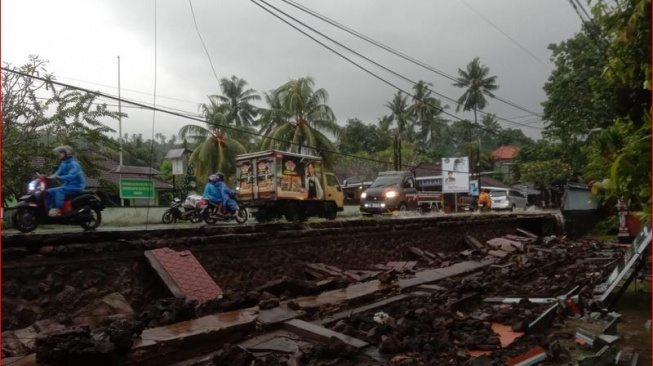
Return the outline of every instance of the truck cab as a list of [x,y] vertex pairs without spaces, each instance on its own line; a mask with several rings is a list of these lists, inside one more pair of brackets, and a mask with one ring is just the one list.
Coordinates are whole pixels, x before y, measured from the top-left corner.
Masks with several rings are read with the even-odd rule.
[[396,211],[416,210],[418,205],[418,193],[415,178],[411,171],[388,171],[379,173],[379,174],[366,191],[361,194],[360,211],[362,215],[383,214],[390,214]]

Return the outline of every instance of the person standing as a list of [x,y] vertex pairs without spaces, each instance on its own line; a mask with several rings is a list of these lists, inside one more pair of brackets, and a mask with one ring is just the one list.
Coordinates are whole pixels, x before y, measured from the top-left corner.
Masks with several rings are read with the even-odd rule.
[[60,216],[64,200],[67,194],[71,194],[82,193],[86,186],[86,179],[80,165],[74,156],[74,151],[72,147],[65,145],[54,148],[53,153],[57,155],[60,160],[60,165],[53,175],[47,178],[58,179],[64,183],[58,187],[46,189],[46,198],[49,209],[48,216],[53,217]]
[[492,203],[490,194],[488,189],[483,189],[480,195],[479,196],[478,203],[479,201],[479,207],[481,211],[489,211]]

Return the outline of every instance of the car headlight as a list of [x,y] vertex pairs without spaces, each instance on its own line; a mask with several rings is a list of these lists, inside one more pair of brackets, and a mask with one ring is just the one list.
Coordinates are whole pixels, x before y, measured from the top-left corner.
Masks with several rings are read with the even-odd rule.
[[397,192],[395,191],[389,191],[385,193],[386,198],[393,198],[397,196]]
[[366,192],[362,192],[360,197],[361,199],[365,199],[367,195],[366,196]]

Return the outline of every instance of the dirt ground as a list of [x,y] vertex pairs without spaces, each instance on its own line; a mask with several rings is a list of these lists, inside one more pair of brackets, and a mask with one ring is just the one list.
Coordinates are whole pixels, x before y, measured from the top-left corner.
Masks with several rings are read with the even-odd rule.
[[617,326],[617,331],[620,337],[622,337],[621,346],[629,346],[634,347],[634,352],[640,353],[639,365],[652,365],[651,352],[651,331],[646,329],[645,325],[651,318],[651,283],[648,281],[636,281],[628,289],[618,303],[615,311],[623,315],[622,321]]

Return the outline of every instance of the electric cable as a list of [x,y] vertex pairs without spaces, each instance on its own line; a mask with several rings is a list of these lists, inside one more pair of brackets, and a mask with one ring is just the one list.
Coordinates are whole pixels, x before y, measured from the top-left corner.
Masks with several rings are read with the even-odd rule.
[[[429,65],[381,43],[359,32],[341,24],[323,15],[292,0],[281,0],[284,2],[310,15],[319,19],[363,40],[387,51],[403,59],[428,70],[455,82],[459,82],[457,78]],[[532,114],[536,116],[543,117],[540,113],[535,112],[508,101],[493,94],[485,94],[492,98],[528,113]]]
[[[42,81],[48,82],[52,84],[77,90],[94,95],[117,101],[121,99],[119,98],[99,91],[95,91],[65,83],[52,80],[48,80],[44,78],[4,67],[1,67],[0,69],[8,72]],[[193,117],[176,112],[162,109],[155,106],[150,106],[140,102],[123,100],[123,102],[154,111],[202,123],[206,123],[205,119]],[[387,161],[341,152],[313,146],[307,146],[302,144],[301,146],[309,148],[315,151],[361,160],[384,164],[392,163]],[[285,143],[292,145],[300,145],[291,141],[264,135],[260,133],[241,129],[232,126],[221,124],[216,124],[217,127],[237,132],[259,137],[264,137],[274,141]],[[462,120],[460,121],[472,124],[469,120]],[[406,164],[401,166],[411,167]]]
[[[280,20],[311,39],[352,64],[386,84],[411,97],[419,101],[419,98],[377,75],[352,60],[346,56],[330,47],[279,16],[255,1],[256,0],[249,0],[253,3]],[[399,77],[416,85],[415,82],[377,63],[321,33],[311,27],[273,6],[269,4],[264,0],[258,0],[261,2],[283,14],[293,20],[325,38],[333,42],[376,65]],[[444,107],[436,107],[426,101],[420,101],[429,105],[442,113],[462,121],[463,119],[444,110]],[[543,128],[528,125],[524,125],[517,122],[510,121],[497,117],[495,118],[503,120],[511,124],[536,129],[541,129]],[[458,103],[453,99],[435,91],[431,90],[434,94],[439,95],[446,99]],[[479,113],[488,115],[487,112],[478,111]]]
[[192,4],[192,0],[189,0],[189,4],[192,16],[196,31],[209,61],[212,71],[219,85],[220,81],[213,65],[210,55],[201,35],[196,19],[194,11]]
[[518,42],[513,38],[497,26],[485,16],[479,12],[470,5],[464,0],[458,0],[461,2],[476,14],[498,31],[505,36],[517,46],[528,54],[535,60],[542,65],[546,67],[550,70],[552,70],[551,66],[542,61],[535,55],[529,50]]

